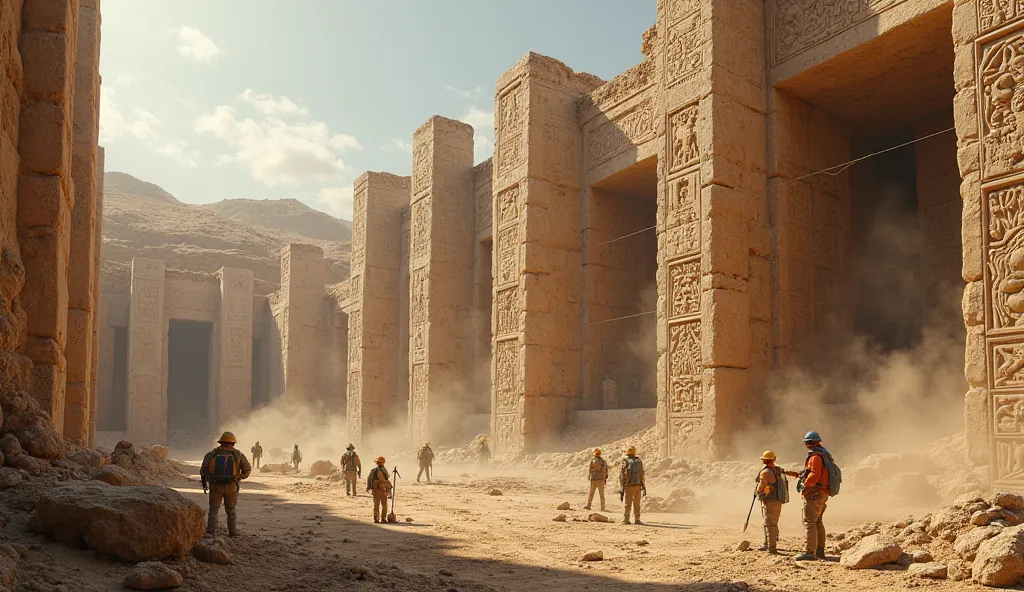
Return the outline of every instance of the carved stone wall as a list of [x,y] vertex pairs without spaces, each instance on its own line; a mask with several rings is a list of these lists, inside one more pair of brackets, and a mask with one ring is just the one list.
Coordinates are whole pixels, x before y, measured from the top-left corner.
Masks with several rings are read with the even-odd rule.
[[93,232],[93,270],[94,292],[93,299],[91,367],[90,380],[89,431],[88,442],[94,445],[98,419],[101,357],[100,352],[100,335],[103,327],[101,313],[102,293],[101,289],[102,259],[102,226],[105,159],[104,149],[100,146],[97,151],[96,193],[95,206],[95,226]]
[[[322,251],[319,247],[295,243],[283,247],[281,255],[281,302],[280,347],[282,363],[283,396],[297,401],[311,402],[322,398],[319,379],[325,370],[317,364],[318,356],[325,348],[321,341],[325,313],[324,302],[325,270]],[[350,332],[358,332],[361,323],[350,322]]]
[[466,412],[473,413],[489,413],[491,408],[490,394],[491,390],[491,346],[493,295],[492,289],[493,279],[492,267],[493,261],[493,204],[492,179],[493,173],[492,158],[474,167],[475,200],[476,206],[476,239],[474,243],[474,285],[473,292],[475,317],[474,367],[473,398]]
[[463,412],[473,380],[473,244],[477,229],[473,168],[473,128],[467,124],[434,116],[414,133],[411,209],[410,338],[411,361],[410,376],[409,422],[413,442],[418,443],[446,437],[450,431],[438,429]]
[[252,359],[253,325],[253,270],[223,268],[220,273],[219,316],[218,322],[219,352],[214,352],[214,362],[218,369],[212,404],[212,425],[228,426],[231,422],[245,417],[252,405]]
[[165,267],[163,261],[135,258],[132,263],[130,316],[129,329],[127,431],[129,439],[141,442],[161,444],[166,443],[167,429],[166,373],[166,320],[164,314]]

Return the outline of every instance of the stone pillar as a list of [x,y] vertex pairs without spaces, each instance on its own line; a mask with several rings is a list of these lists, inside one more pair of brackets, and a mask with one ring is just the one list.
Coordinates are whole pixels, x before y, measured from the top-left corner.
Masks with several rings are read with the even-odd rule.
[[19,147],[21,162],[18,195],[18,238],[25,270],[25,285],[20,297],[28,319],[24,353],[33,361],[30,392],[50,415],[51,422],[59,432],[63,432],[66,373],[65,355],[68,300],[67,274],[70,245],[70,216],[74,198],[71,170],[73,94],[78,1],[23,0],[21,37],[18,42],[24,72],[21,101]]
[[318,370],[316,366],[320,317],[324,293],[325,269],[322,250],[316,246],[294,243],[283,247],[281,257],[281,294],[284,300],[281,342],[284,390],[283,396],[293,401],[312,402],[317,398],[317,380]]
[[213,358],[220,366],[215,387],[216,401],[212,407],[214,411],[211,424],[227,427],[230,422],[244,418],[252,407],[252,355],[253,325],[253,272],[249,270],[222,268],[220,272],[221,287],[219,319],[219,353]]
[[1018,260],[1024,251],[1024,162],[1020,157],[1024,128],[1018,101],[1024,93],[1024,10],[989,0],[956,2],[953,10],[954,74],[954,115],[958,143],[957,158],[961,175],[963,278],[966,282],[962,310],[967,331],[964,372],[969,386],[965,402],[966,430],[970,457],[977,463],[988,457],[994,486],[1017,490],[1024,485],[1024,376],[1017,362],[1024,353],[1024,315],[1015,300],[1012,277],[1022,271]]
[[662,99],[667,121],[665,155],[659,159],[659,312],[659,399],[658,428],[671,455],[721,456],[750,405],[749,378],[753,327],[762,325],[767,315],[751,316],[751,293],[765,294],[769,277],[751,256],[769,257],[770,251],[767,229],[766,197],[764,29],[763,4],[760,0],[661,0],[658,4],[658,29]]
[[90,372],[89,429],[88,442],[90,446],[95,445],[95,438],[99,393],[100,351],[100,341],[99,337],[102,325],[101,308],[102,239],[103,187],[105,164],[105,153],[103,147],[98,147],[97,154],[96,189],[95,212],[95,226],[93,234],[94,245],[93,250],[93,272],[94,292],[93,296],[91,368]]
[[473,128],[467,124],[435,116],[414,133],[411,215],[410,347],[411,355],[409,419],[413,443],[445,438],[444,424],[460,413],[471,384],[473,344],[472,319],[473,238],[475,233],[473,174]]
[[166,362],[166,325],[163,314],[164,306],[165,267],[163,261],[135,258],[132,263],[129,327],[127,430],[129,439],[138,443],[153,444],[164,444],[167,436],[167,404],[165,384]]
[[580,188],[582,176],[582,139],[575,109],[578,98],[601,82],[590,75],[577,74],[556,60],[531,53],[500,78],[496,86],[496,148],[493,167],[494,288],[491,434],[495,435],[497,451],[535,451],[564,426],[569,412],[578,408],[582,384],[580,332],[582,281]]
[[396,412],[397,403],[405,393],[399,393],[400,371],[397,363],[400,348],[399,301],[402,209],[409,203],[410,179],[384,173],[366,172],[355,181],[349,286],[351,302],[348,357],[349,383],[357,385],[358,391],[347,398],[348,429],[352,440],[359,440],[365,429],[381,428],[403,419]]
[[77,26],[73,116],[74,132],[73,136],[71,170],[75,190],[74,207],[71,213],[71,247],[68,265],[68,290],[69,296],[67,325],[68,337],[66,352],[67,367],[64,434],[67,439],[89,442],[89,418],[92,395],[93,321],[96,300],[95,247],[99,92],[99,82],[100,16],[96,6],[83,2],[80,6]]

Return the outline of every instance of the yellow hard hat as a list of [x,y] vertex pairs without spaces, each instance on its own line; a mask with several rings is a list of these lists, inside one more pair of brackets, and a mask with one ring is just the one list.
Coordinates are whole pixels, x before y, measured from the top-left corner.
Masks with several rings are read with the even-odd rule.
[[593,454],[595,456],[601,456],[601,449],[599,448],[595,448]]
[[386,461],[385,457],[381,456],[378,456],[376,460],[376,464],[384,464]]
[[227,443],[236,444],[237,440],[233,433],[226,431],[222,435],[218,441],[218,443]]
[[634,446],[629,446],[626,450],[626,454],[629,455],[635,455],[636,453],[636,447]]
[[777,458],[774,452],[770,450],[765,450],[761,457],[761,460],[766,460],[775,461]]

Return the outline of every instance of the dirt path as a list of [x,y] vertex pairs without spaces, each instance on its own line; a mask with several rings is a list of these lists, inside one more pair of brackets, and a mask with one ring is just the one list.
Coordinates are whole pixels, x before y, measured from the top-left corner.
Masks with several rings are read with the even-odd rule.
[[[614,523],[584,522],[585,484],[559,482],[554,475],[516,475],[501,477],[478,475],[475,467],[441,467],[434,484],[414,484],[415,473],[409,464],[397,489],[399,524],[373,525],[371,498],[363,491],[357,499],[344,496],[344,484],[255,473],[244,485],[238,511],[243,535],[230,541],[236,565],[214,566],[188,559],[176,562],[190,572],[183,590],[449,590],[621,590],[626,583],[642,584],[644,590],[778,590],[818,592],[825,586],[834,590],[896,590],[921,586],[939,590],[966,590],[970,584],[913,580],[901,571],[849,571],[830,561],[798,565],[790,559],[800,542],[799,504],[788,505],[782,521],[782,557],[733,550],[743,538],[740,531],[750,497],[721,494],[712,498],[723,508],[696,515],[645,515],[648,526],[619,526],[622,507],[614,491],[609,491],[607,515]],[[19,590],[117,590],[131,566],[99,562],[91,552],[61,549],[57,544],[36,542],[21,572]],[[746,537],[756,548],[760,543],[761,529],[756,510]],[[206,507],[197,482],[178,489]],[[566,523],[553,521],[563,500],[573,504]],[[585,553],[601,550],[605,561],[584,563],[580,559]],[[825,524],[838,531],[854,524],[848,520]],[[502,490],[502,496],[487,495],[493,487]],[[62,570],[52,570],[56,560]]]

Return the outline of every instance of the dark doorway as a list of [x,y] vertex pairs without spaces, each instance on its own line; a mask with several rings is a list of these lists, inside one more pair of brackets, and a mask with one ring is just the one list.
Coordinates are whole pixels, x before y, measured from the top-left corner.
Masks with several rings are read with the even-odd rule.
[[105,420],[99,429],[106,431],[124,431],[128,428],[126,424],[127,410],[128,346],[128,327],[113,327],[113,374],[111,378],[111,390],[109,408],[103,413]]
[[256,408],[269,403],[269,384],[265,378],[264,341],[261,337],[254,337],[252,343],[252,362],[251,373],[252,395],[252,407]]
[[168,341],[168,430],[192,433],[205,433],[209,426],[210,355],[211,347],[212,324],[192,321],[171,320],[169,324]]

